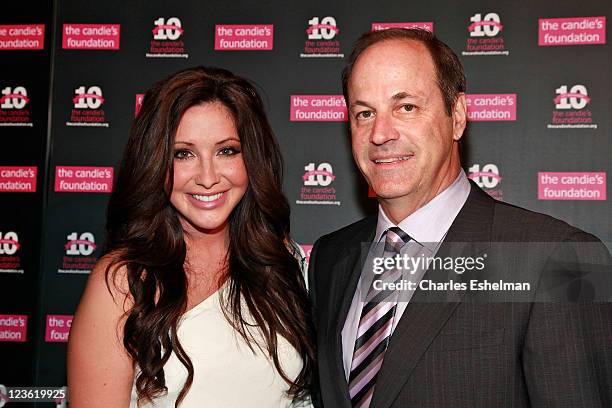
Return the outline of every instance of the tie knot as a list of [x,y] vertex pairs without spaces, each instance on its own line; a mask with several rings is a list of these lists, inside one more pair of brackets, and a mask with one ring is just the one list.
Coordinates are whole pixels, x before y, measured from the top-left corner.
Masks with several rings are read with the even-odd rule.
[[390,227],[386,232],[385,252],[392,252],[399,253],[401,249],[405,244],[411,240],[411,237],[400,228],[398,227]]

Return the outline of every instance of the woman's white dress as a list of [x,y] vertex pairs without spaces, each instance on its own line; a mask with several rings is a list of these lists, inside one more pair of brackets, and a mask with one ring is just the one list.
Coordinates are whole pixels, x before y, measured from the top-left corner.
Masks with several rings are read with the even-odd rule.
[[[227,320],[221,308],[221,297],[226,285],[184,314],[180,322],[177,334],[181,344],[190,358],[194,368],[194,377],[192,386],[181,404],[181,408],[221,407],[226,408],[269,408],[298,406],[311,407],[309,403],[294,404],[287,395],[288,385],[278,373],[270,357],[256,346],[251,350],[243,337],[238,334]],[[173,353],[164,367],[165,378],[168,391],[166,395],[155,399],[153,404],[145,404],[140,407],[173,407],[187,376],[187,370]],[[283,338],[278,336],[278,354],[281,364],[289,378],[296,378],[302,367],[302,360],[293,347]],[[265,345],[259,331],[251,329],[251,333],[260,345]],[[137,407],[135,387],[133,387],[130,408]],[[306,266],[302,257],[302,267]],[[245,319],[250,322],[249,315]]]

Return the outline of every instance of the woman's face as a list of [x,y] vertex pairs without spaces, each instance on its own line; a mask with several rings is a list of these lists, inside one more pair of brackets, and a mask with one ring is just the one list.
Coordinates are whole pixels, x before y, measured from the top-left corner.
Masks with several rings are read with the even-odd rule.
[[222,231],[227,228],[229,215],[243,197],[248,185],[248,177],[241,151],[241,143],[230,111],[222,103],[214,102],[191,107],[183,115],[176,133],[174,147],[174,183],[171,195],[171,202],[179,214],[185,233],[203,232],[208,233]]

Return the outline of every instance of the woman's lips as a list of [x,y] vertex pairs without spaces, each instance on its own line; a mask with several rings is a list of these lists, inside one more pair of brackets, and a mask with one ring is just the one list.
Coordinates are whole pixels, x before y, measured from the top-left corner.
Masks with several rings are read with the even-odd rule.
[[193,204],[199,208],[208,209],[212,209],[221,206],[225,201],[227,195],[226,192],[219,192],[221,193],[209,194],[187,194],[190,200]]

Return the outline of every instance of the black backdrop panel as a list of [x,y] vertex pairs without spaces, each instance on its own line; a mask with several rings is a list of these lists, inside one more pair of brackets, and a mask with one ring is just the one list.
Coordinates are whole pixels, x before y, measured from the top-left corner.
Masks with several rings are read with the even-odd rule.
[[[74,170],[73,177],[63,181],[74,188],[82,188],[88,183],[111,183],[101,175],[105,170],[116,169],[134,116],[135,98],[158,80],[185,67],[200,65],[221,66],[251,79],[259,86],[285,159],[284,190],[292,208],[292,235],[297,242],[309,246],[319,237],[376,210],[376,200],[368,197],[367,186],[353,163],[346,121],[291,121],[291,96],[319,95],[319,99],[341,94],[340,72],[358,35],[371,29],[373,23],[433,22],[434,32],[460,55],[468,77],[468,92],[473,102],[473,116],[482,100],[493,104],[482,113],[485,120],[471,120],[462,143],[464,170],[496,198],[556,216],[598,235],[603,241],[612,241],[610,202],[605,195],[607,184],[585,184],[583,178],[591,173],[603,179],[610,171],[610,74],[611,54],[609,44],[538,46],[539,19],[562,18],[605,22],[612,12],[612,5],[599,1],[539,1],[533,5],[519,7],[512,1],[491,2],[472,0],[464,2],[433,1],[409,4],[397,1],[280,2],[183,1],[179,3],[158,0],[125,2],[116,0],[104,2],[67,0],[56,3],[56,12],[49,158],[47,185],[39,184],[37,196],[44,190],[48,194],[44,228],[10,217],[10,228],[22,231],[23,236],[43,236],[41,309],[36,321],[38,355],[37,384],[65,384],[65,342],[45,340],[47,315],[72,316],[91,265],[99,255],[104,238],[104,218],[109,192],[57,192],[56,173],[58,166]],[[268,50],[215,50],[215,25],[265,25],[273,30],[273,48]],[[118,42],[118,50],[63,49],[63,29],[66,24],[104,25],[101,29],[119,28]],[[569,188],[599,194],[598,199],[553,199],[538,196],[547,186],[550,195]],[[553,117],[591,117],[592,128],[554,128]],[[508,120],[492,120],[486,116],[507,109],[497,102],[511,94],[515,114]],[[1,304],[0,314],[29,314],[30,308],[16,300]],[[23,78],[18,70],[10,74],[12,82],[26,81],[34,92],[44,92],[44,84],[36,85],[34,77]],[[2,154],[2,165],[34,163],[18,159],[20,153]],[[538,187],[540,172],[558,178],[558,184]],[[29,205],[23,194],[11,194],[11,205]],[[317,50],[321,40],[331,44],[329,51]],[[153,29],[163,24],[175,25],[179,30]],[[18,291],[24,290],[16,281],[5,281]],[[496,56],[482,44],[495,44]],[[319,27],[315,24],[335,25],[337,30]],[[77,170],[85,170],[83,178],[76,175]],[[497,23],[492,28],[481,21]],[[173,55],[150,55],[163,52]]]
[[[52,2],[41,3],[34,7],[23,2],[3,3],[0,15],[0,31],[5,30],[0,39],[8,46],[23,44],[24,40],[39,41],[40,46],[33,49],[10,50],[0,46],[0,98],[4,98],[0,104],[0,137],[2,145],[0,149],[0,238],[0,330],[0,352],[3,362],[0,372],[0,384],[11,386],[34,383],[35,340],[38,335],[36,320],[38,309],[38,291],[43,193],[45,188],[45,156],[47,149],[47,128],[49,89],[50,39],[52,35]],[[10,126],[4,118],[18,112],[27,116],[26,122],[30,126]],[[28,101],[20,108],[24,101],[20,99],[16,105],[6,93],[15,94],[25,93]],[[38,28],[43,36],[25,34]],[[22,34],[10,35],[12,28],[17,28]],[[11,183],[23,184],[15,189]]]

